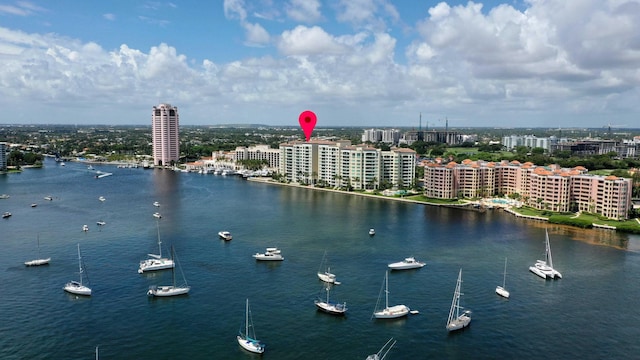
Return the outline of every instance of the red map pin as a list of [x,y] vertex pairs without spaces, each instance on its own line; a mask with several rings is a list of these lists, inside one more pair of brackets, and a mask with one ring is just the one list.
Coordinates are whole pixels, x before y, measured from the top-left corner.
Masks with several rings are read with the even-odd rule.
[[316,115],[312,111],[306,110],[301,113],[299,117],[299,123],[305,135],[307,142],[310,138],[317,121]]

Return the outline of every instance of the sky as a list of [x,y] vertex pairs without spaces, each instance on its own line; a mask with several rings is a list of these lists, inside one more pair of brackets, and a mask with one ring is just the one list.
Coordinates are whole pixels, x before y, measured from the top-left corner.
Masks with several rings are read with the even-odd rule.
[[640,0],[503,0],[468,1],[394,0],[193,0],[152,1],[0,0],[0,124],[51,124],[150,125],[152,107],[164,102],[178,107],[181,125],[259,124],[297,127],[299,114],[307,109],[317,113],[317,126],[412,127],[416,128],[461,127],[535,127],[558,128],[585,127],[640,127]]

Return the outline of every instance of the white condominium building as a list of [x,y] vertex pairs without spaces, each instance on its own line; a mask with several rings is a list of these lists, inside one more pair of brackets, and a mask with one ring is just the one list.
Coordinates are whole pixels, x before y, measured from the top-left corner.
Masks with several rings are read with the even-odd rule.
[[161,104],[152,108],[152,121],[153,151],[154,165],[159,166],[168,166],[179,161],[179,121],[178,108],[174,107],[169,104]]
[[378,189],[383,182],[391,187],[410,187],[414,181],[416,160],[414,151],[410,149],[393,149],[389,151],[384,151],[364,145],[350,145],[348,141],[331,142],[327,141],[312,141],[280,144],[280,172],[288,181],[307,184],[319,184],[331,187],[351,187],[355,189]]
[[279,169],[280,149],[273,149],[266,145],[255,145],[257,146],[245,147],[236,147],[234,155],[234,161],[243,160],[263,160],[268,162],[268,167],[272,169]]

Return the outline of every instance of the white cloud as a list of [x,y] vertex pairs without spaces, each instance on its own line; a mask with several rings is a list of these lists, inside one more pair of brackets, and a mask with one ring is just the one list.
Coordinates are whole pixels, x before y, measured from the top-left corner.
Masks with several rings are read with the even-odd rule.
[[287,16],[295,21],[307,23],[314,23],[320,20],[322,17],[320,10],[321,5],[319,0],[290,0],[285,7]]
[[348,23],[357,28],[363,28],[371,31],[378,32],[387,30],[387,20],[394,22],[399,20],[399,14],[391,2],[387,0],[339,0],[337,4],[337,20]]
[[103,18],[110,21],[115,21],[116,19],[116,15],[111,13],[105,13],[104,15],[103,13]]
[[308,27],[302,26],[298,26],[292,30],[283,32],[280,38],[278,45],[279,51],[285,55],[333,55],[346,53],[349,49],[338,39],[333,37],[318,26]]
[[270,41],[270,36],[266,30],[259,24],[244,23],[243,26],[246,32],[246,39],[245,44],[252,46],[262,46],[268,44]]
[[223,6],[225,17],[228,19],[233,19],[242,21],[246,21],[245,20],[247,16],[245,8],[244,0],[224,0]]

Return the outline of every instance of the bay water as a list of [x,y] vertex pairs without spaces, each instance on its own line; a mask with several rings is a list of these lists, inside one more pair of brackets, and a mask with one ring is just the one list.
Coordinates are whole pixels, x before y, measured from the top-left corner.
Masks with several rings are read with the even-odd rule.
[[[0,176],[0,192],[11,196],[0,200],[0,212],[11,211],[12,217],[0,220],[0,283],[3,289],[0,299],[0,359],[92,359],[97,345],[102,359],[257,359],[239,347],[235,337],[244,324],[245,300],[250,299],[255,335],[266,344],[264,359],[363,359],[376,352],[390,337],[398,341],[386,359],[430,359],[563,358],[599,359],[632,358],[640,354],[640,314],[636,306],[640,293],[640,237],[606,230],[582,230],[519,219],[500,211],[477,212],[252,182],[234,177],[93,165],[95,169],[114,174],[98,179],[85,163],[69,162],[64,166],[47,159],[43,169],[25,169],[22,173]],[[160,299],[146,296],[149,285],[171,285],[171,271],[137,274],[139,261],[158,251],[158,227],[165,255],[173,245],[185,276],[192,288],[188,296]],[[422,269],[389,273],[389,304],[404,304],[420,313],[397,320],[373,320],[372,316],[389,263],[411,256],[427,263]],[[336,317],[316,311],[314,299],[327,296],[317,274],[326,251],[326,261],[341,284],[332,288],[330,299],[347,303],[347,317]],[[463,268],[463,306],[472,311],[470,328],[449,334],[445,327],[459,269]],[[544,253],[544,229],[549,231],[555,267],[563,273],[563,280],[544,281],[527,270]],[[78,279],[77,243],[81,249],[93,296],[79,297],[63,292],[65,282]],[[284,262],[256,262],[251,255],[268,247],[281,248]],[[507,300],[495,295],[495,287],[502,284],[505,256],[508,260],[506,286],[512,297]],[[38,239],[41,257],[52,257],[49,266],[25,267],[23,262],[38,257]],[[233,241],[223,242],[216,234],[223,229],[233,233]],[[368,236],[369,227],[376,229],[376,236]],[[159,221],[151,215],[157,211],[163,215]],[[95,224],[99,219],[107,223],[100,228]]]

